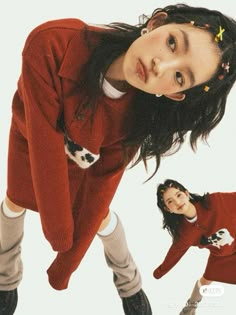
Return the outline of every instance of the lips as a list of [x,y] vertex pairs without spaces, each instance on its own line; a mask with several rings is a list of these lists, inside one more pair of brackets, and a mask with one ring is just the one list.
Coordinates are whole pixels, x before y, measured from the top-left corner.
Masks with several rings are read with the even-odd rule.
[[143,80],[141,81],[146,82],[147,80],[147,74],[146,69],[142,62],[140,61],[142,60],[138,60],[136,70],[136,72],[140,80]]

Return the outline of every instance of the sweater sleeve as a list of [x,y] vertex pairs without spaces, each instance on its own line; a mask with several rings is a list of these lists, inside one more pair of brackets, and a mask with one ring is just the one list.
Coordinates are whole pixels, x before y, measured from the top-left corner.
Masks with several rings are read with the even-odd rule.
[[88,173],[83,186],[83,190],[79,193],[84,197],[79,199],[79,206],[80,212],[77,230],[82,237],[84,230],[84,236],[89,233],[96,233],[101,222],[107,214],[109,209],[110,204],[113,198],[122,177],[128,162],[132,159],[136,151],[129,148],[128,153],[129,157],[127,163],[124,164],[122,144],[118,142],[108,147],[100,149],[100,158],[93,166],[88,169]]
[[26,130],[32,179],[37,205],[41,220],[43,231],[47,240],[49,241],[53,249],[61,252],[66,251],[72,246],[74,225],[72,215],[70,198],[67,160],[64,148],[64,138],[62,133],[56,130],[56,122],[60,108],[60,102],[55,87],[36,70],[31,63],[23,59],[22,73],[18,83],[18,89],[19,95],[24,105]]
[[165,275],[168,272],[175,266],[185,253],[186,253],[190,246],[185,244],[184,243],[180,241],[175,241],[177,242],[173,243],[168,252],[164,260],[161,265],[154,270],[153,275],[156,279],[158,279]]
[[[51,265],[48,270],[49,281],[53,288],[60,290],[65,289],[68,285],[69,280],[71,275],[78,267],[86,252],[95,236],[102,221],[107,214],[115,192],[125,170],[125,165],[123,162],[123,152],[121,144],[117,143],[101,150],[101,158],[90,168],[89,168],[77,199],[75,203],[79,210],[75,219],[75,238],[73,246],[70,251],[63,253],[59,253],[54,261]],[[133,155],[130,150],[130,160]]]

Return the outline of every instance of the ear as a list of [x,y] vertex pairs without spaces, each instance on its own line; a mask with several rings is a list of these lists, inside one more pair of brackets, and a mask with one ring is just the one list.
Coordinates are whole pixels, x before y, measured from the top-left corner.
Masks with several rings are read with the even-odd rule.
[[165,12],[160,11],[158,12],[152,17],[150,19],[148,22],[147,27],[150,31],[154,29],[163,25],[164,23],[164,22],[168,16],[169,15]]
[[188,190],[186,190],[185,193],[187,197],[190,197],[190,194]]
[[177,101],[183,101],[185,99],[186,95],[186,94],[180,92],[178,93],[168,94],[164,94],[164,96],[172,100]]

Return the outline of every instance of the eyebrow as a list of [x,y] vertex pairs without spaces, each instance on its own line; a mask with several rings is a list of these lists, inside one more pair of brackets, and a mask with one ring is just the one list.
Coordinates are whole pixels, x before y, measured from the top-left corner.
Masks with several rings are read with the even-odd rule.
[[[185,53],[189,51],[189,39],[188,35],[184,30],[180,29],[181,32],[183,37],[184,45],[184,51]],[[187,67],[187,72],[190,79],[190,87],[192,87],[193,86],[195,82],[195,78],[193,72],[188,68]]]

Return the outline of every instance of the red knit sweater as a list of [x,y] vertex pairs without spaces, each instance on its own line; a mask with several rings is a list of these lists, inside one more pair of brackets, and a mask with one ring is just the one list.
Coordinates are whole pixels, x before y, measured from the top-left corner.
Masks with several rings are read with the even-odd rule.
[[[174,242],[170,248],[163,262],[154,272],[154,278],[160,278],[172,269],[191,246],[197,246],[200,248],[207,248],[212,256],[216,257],[223,256],[231,256],[236,264],[236,259],[235,255],[236,251],[236,244],[235,240],[236,234],[236,192],[231,193],[215,193],[209,194],[209,209],[205,209],[198,203],[195,204],[197,212],[197,222],[191,223],[184,219],[181,227],[179,240]],[[231,272],[235,282],[236,279],[235,274],[235,267]]]
[[[73,271],[77,268],[91,243],[101,222],[107,214],[111,202],[125,168],[123,164],[123,154],[121,142],[125,139],[127,122],[125,116],[133,94],[132,90],[118,100],[112,100],[105,96],[100,97],[95,115],[94,123],[91,128],[91,110],[82,111],[80,107],[81,99],[81,93],[76,88],[80,79],[81,66],[86,63],[91,53],[84,36],[84,29],[88,26],[78,19],[64,19],[45,23],[33,30],[27,39],[22,56],[22,71],[18,83],[18,87],[13,99],[12,109],[13,113],[9,145],[8,187],[7,194],[12,201],[19,205],[39,212],[44,234],[54,250],[60,252],[48,270],[50,284],[56,289],[65,289]],[[61,109],[64,113],[64,119],[67,138],[67,145],[65,149],[63,132],[57,130],[57,122]],[[89,26],[99,33],[101,29],[93,26]],[[75,115],[75,108],[79,108],[79,116]]]

